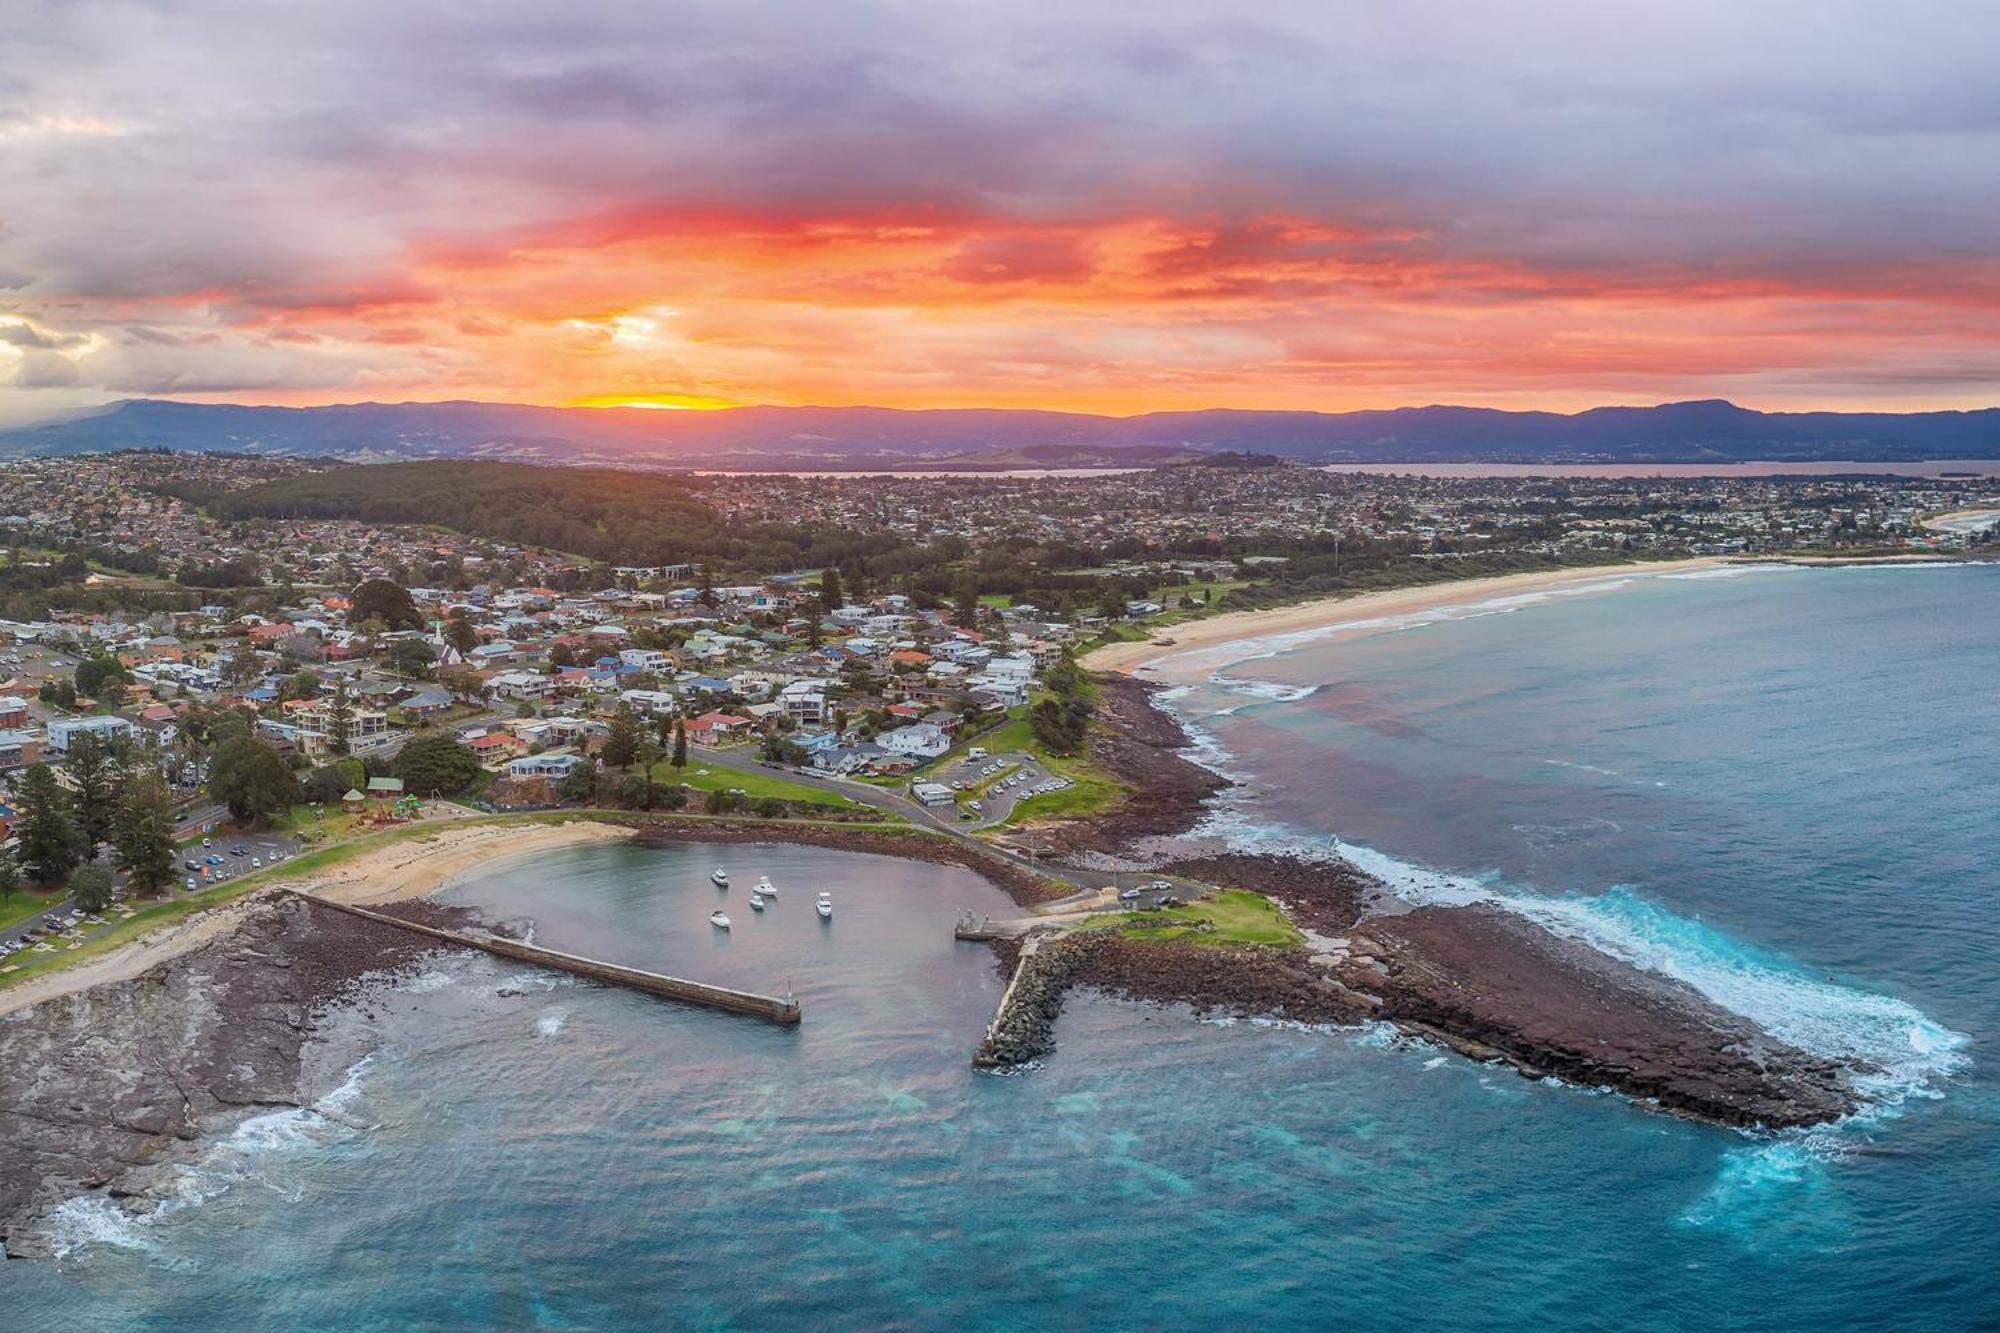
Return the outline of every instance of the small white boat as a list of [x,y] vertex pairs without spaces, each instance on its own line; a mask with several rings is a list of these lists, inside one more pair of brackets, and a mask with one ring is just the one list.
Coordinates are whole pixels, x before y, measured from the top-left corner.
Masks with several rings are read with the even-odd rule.
[[765,910],[766,904],[764,897],[757,892],[753,890],[750,900],[750,905],[753,911],[761,912]]
[[712,872],[710,877],[713,883],[722,888],[728,888],[729,879],[725,870],[718,868]]
[[731,926],[730,920],[725,912],[718,910],[710,914],[709,919],[712,925],[723,930],[729,930]]
[[815,908],[819,916],[824,919],[830,919],[833,913],[833,907],[830,894],[823,891],[816,896]]
[[761,878],[754,890],[768,898],[774,898],[778,895],[777,891],[767,875]]

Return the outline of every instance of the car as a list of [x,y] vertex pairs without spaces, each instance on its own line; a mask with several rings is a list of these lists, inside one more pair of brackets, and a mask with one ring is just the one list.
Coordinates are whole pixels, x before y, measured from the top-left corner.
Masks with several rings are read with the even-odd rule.
[[985,747],[972,747],[969,751],[969,759],[978,760],[986,758],[988,753]]
[[212,840],[207,837],[203,837],[201,846],[205,849],[209,848],[212,844]]
[[212,867],[225,864],[224,858],[219,855],[211,854],[202,859],[206,864]]
[[977,800],[974,800],[968,803],[968,809],[976,813],[983,813],[983,803]]
[[184,860],[184,868],[191,870],[197,870],[201,867],[196,860],[190,859]]
[[240,845],[230,849],[230,855],[237,857],[244,857],[249,855],[248,848]]
[[251,861],[253,868],[261,868],[264,864],[261,857],[253,857]]
[[196,890],[197,886],[197,880],[189,876],[185,881],[185,886],[186,890],[191,892]]

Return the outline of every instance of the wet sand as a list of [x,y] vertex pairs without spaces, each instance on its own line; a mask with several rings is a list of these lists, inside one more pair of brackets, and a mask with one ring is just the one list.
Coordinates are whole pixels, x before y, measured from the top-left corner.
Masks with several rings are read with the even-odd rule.
[[172,923],[102,956],[0,990],[0,1017],[100,985],[136,978],[161,964],[183,956],[239,929],[251,916],[290,888],[301,888],[341,901],[373,906],[424,897],[497,858],[630,836],[628,829],[580,820],[561,824],[503,825],[440,823],[433,834],[384,842],[332,867],[296,879],[281,878],[247,896]]
[[1540,592],[1624,576],[1646,576],[1716,568],[1725,561],[1703,558],[1583,567],[1468,579],[1319,600],[1277,608],[1231,612],[1155,630],[1149,640],[1103,646],[1084,656],[1080,664],[1093,671],[1129,672],[1145,668],[1153,679],[1176,684],[1191,683],[1205,677],[1210,667],[1176,669],[1176,658],[1246,640],[1279,635],[1328,630],[1351,622],[1464,605],[1492,598]]

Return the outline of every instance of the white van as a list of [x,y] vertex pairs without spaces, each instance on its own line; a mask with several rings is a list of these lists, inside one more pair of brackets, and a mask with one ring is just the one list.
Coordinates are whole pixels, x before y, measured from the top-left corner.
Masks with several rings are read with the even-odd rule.
[[986,758],[988,753],[985,747],[976,747],[971,748],[968,752],[968,757],[972,760],[980,760]]

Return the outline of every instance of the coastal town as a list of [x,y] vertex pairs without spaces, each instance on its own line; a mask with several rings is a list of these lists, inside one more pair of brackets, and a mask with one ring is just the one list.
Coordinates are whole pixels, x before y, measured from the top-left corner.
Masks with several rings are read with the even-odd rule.
[[[135,453],[15,462],[1,469],[0,770],[12,846],[31,800],[24,775],[48,765],[65,788],[76,737],[115,748],[123,763],[158,773],[183,828],[219,817],[211,760],[222,739],[243,739],[294,783],[237,812],[267,818],[298,806],[353,815],[422,798],[505,812],[559,807],[832,809],[853,803],[827,780],[865,780],[979,830],[1098,810],[1119,797],[1116,785],[1077,761],[1084,720],[1049,689],[1049,673],[1088,647],[1156,635],[1194,616],[1466,575],[1687,557],[1943,558],[1980,552],[1993,538],[1994,483],[1980,477],[1445,478],[1327,471],[1250,458],[1085,476],[707,476],[676,479],[726,534],[808,524],[842,534],[843,563],[776,568],[722,542],[675,563],[628,563],[443,527],[345,518],[230,516],[211,502],[293,479],[350,475],[367,469],[252,455]],[[754,777],[689,761],[690,750],[755,764]],[[970,754],[1019,752],[1000,784]],[[201,889],[229,868],[190,862],[184,886]]]
[[[492,934],[426,897],[485,858],[627,835],[643,846],[792,844],[963,867],[1012,898],[1016,915],[963,917],[954,938],[988,944],[1012,979],[972,1060],[978,1068],[1031,1068],[1055,1050],[1054,1021],[1070,989],[1314,1024],[1380,1021],[1480,1060],[1618,1090],[1679,1115],[1741,1127],[1821,1124],[1857,1105],[1848,1074],[1680,988],[1523,921],[1469,907],[1377,916],[1382,886],[1353,867],[1257,854],[1189,835],[1227,779],[1189,759],[1191,737],[1152,698],[1174,676],[1147,676],[1162,651],[1337,623],[1342,614],[1420,614],[1481,588],[1530,592],[1637,566],[1668,572],[1743,561],[1962,563],[1987,556],[1999,508],[1984,478],[1458,479],[1335,473],[1249,458],[1083,477],[667,477],[454,462],[357,468],[237,455],[116,454],[0,468],[0,784],[0,1009],[62,1023],[62,1001],[164,975],[187,987],[268,989],[267,952],[311,963],[298,985],[244,1011],[189,1001],[202,1069],[247,1060],[278,1102],[303,1095],[284,1061],[232,1051],[440,941],[796,1025],[799,1003],[542,950]],[[150,1161],[194,1120],[156,1115],[155,1086],[113,1088],[89,1129],[23,1140],[88,1177],[132,1153]],[[457,493],[495,486],[506,504],[440,508],[433,524],[381,518],[382,491],[441,484]],[[0,1214],[29,1225],[62,1179],[16,1155],[0,1174]],[[33,1024],[11,1030],[25,1050],[63,1038]],[[582,551],[528,541],[554,523]]]

